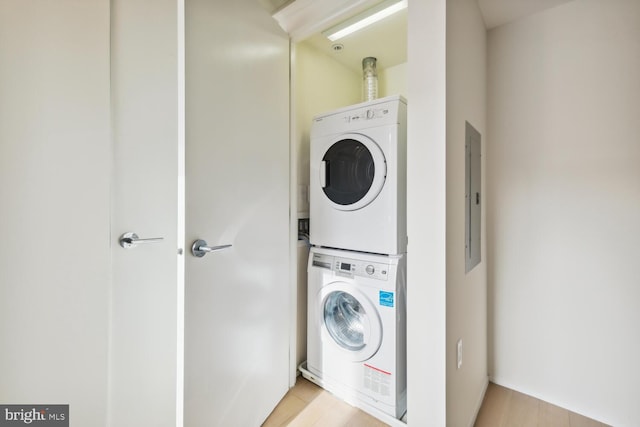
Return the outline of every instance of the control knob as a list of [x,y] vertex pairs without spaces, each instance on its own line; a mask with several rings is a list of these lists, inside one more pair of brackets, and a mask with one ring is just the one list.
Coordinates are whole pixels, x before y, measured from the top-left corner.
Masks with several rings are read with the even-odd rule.
[[375,269],[373,265],[367,265],[365,269],[366,273],[370,275],[372,275],[375,271]]

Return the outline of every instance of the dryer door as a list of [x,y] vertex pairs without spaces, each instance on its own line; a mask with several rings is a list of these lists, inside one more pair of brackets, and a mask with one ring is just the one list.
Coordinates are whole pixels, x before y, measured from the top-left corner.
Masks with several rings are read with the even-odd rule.
[[353,285],[343,282],[335,282],[322,288],[318,299],[320,306],[318,312],[321,316],[323,343],[341,351],[351,361],[364,361],[373,356],[379,349],[382,337],[382,327],[380,318],[376,309],[369,299]]
[[326,196],[335,209],[348,211],[360,209],[373,201],[383,188],[387,171],[385,156],[379,146],[371,139],[364,135],[355,133],[351,134],[343,134],[331,142],[328,148],[323,155],[320,167],[320,183]]

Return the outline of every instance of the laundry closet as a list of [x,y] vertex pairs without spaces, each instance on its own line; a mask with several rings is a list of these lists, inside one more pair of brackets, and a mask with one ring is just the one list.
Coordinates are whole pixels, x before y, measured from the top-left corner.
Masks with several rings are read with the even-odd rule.
[[[407,97],[406,84],[406,29],[407,13],[406,9],[381,22],[339,41],[331,42],[321,34],[315,34],[304,40],[292,43],[292,115],[295,129],[292,139],[292,161],[295,174],[298,221],[309,220],[309,162],[310,130],[314,116],[343,107],[363,102],[363,82],[362,59],[372,56],[377,58],[378,70],[378,98],[394,95]],[[298,326],[296,358],[299,365],[306,358],[306,278],[308,246],[302,238],[298,244],[297,262],[298,274]]]

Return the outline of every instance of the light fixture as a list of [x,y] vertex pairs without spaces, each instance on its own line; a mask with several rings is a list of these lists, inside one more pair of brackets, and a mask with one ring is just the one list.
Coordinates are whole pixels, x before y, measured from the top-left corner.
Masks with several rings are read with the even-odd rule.
[[385,18],[397,12],[406,8],[408,4],[408,0],[385,0],[377,5],[353,17],[322,32],[322,34],[332,41],[335,41]]

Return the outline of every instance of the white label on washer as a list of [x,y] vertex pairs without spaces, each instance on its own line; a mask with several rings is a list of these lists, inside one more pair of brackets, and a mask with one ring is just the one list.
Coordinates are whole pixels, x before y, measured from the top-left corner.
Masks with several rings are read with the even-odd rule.
[[367,364],[364,364],[364,386],[365,388],[383,396],[389,396],[391,388],[391,380],[392,374],[388,372]]

